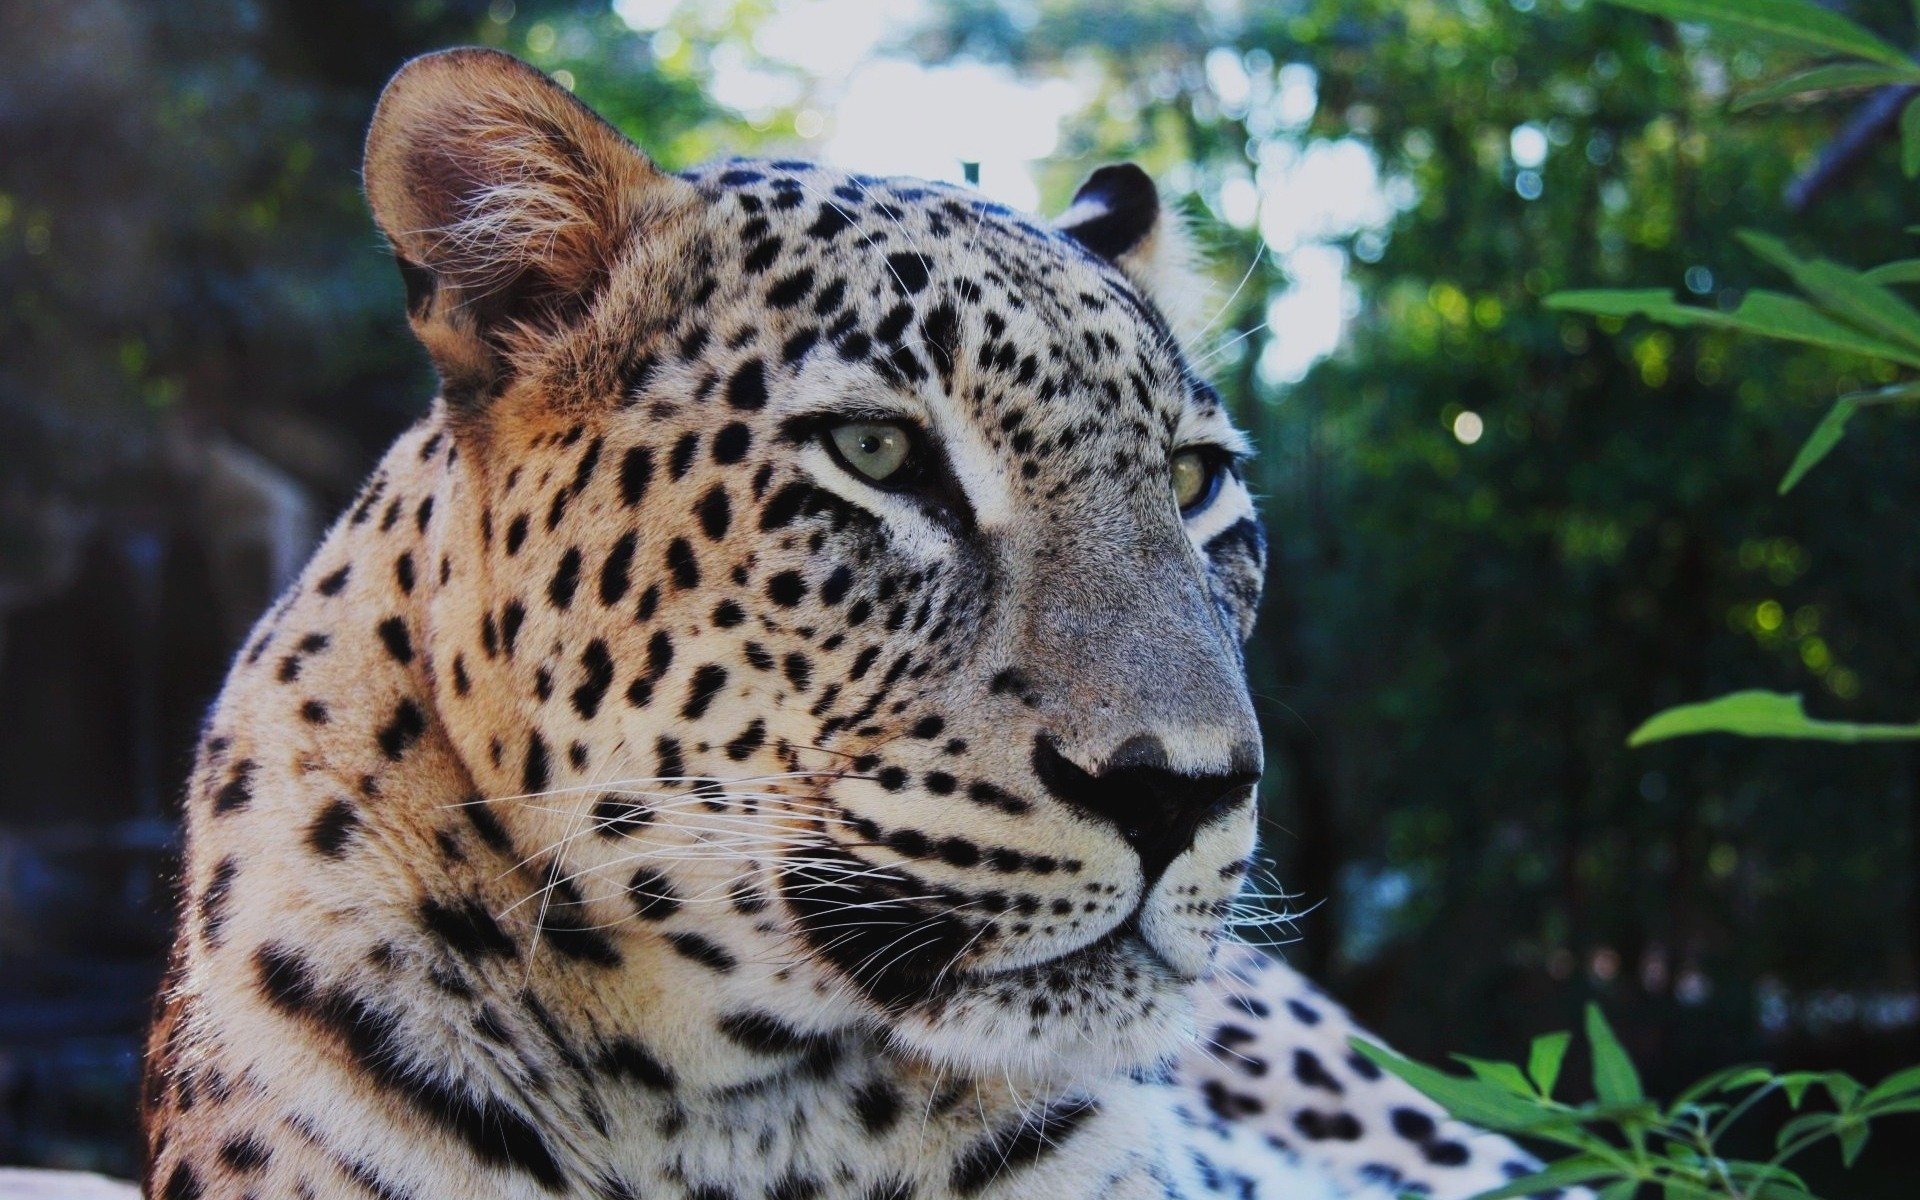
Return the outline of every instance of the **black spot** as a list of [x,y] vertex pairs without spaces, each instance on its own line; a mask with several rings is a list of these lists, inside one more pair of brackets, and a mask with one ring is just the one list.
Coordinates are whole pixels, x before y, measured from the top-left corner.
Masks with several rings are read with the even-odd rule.
[[733,955],[715,943],[697,934],[685,932],[667,934],[667,940],[674,950],[687,959],[720,973],[729,973],[737,967],[737,961]]
[[516,555],[523,545],[527,536],[529,527],[529,517],[523,513],[513,518],[509,523],[504,541],[505,552],[510,556]]
[[503,606],[501,613],[501,632],[504,648],[509,657],[514,654],[517,642],[517,636],[525,617],[525,608],[517,599]]
[[715,625],[720,628],[733,628],[744,622],[746,614],[739,604],[730,599],[721,601],[714,609],[711,615]]
[[253,776],[256,769],[256,763],[250,759],[244,759],[236,764],[228,780],[214,796],[212,807],[215,814],[223,814],[247,808],[252,798]]
[[1415,1142],[1425,1142],[1434,1137],[1437,1131],[1436,1122],[1427,1114],[1411,1108],[1399,1107],[1392,1110],[1389,1115],[1391,1127],[1399,1136]]
[[894,282],[907,294],[918,293],[926,287],[929,277],[927,260],[918,253],[898,252],[888,256],[887,263]]
[[745,455],[751,443],[751,436],[748,428],[743,422],[733,421],[722,427],[714,437],[711,450],[712,459],[718,464],[731,464],[739,462]]
[[629,894],[638,915],[644,919],[658,921],[668,918],[679,910],[682,903],[668,880],[659,872],[644,867],[636,870],[628,883]]
[[191,1166],[184,1161],[178,1163],[168,1178],[162,1193],[162,1200],[199,1200],[203,1193],[201,1185]]
[[1442,1140],[1438,1140],[1429,1143],[1422,1147],[1422,1152],[1427,1161],[1437,1166],[1448,1167],[1458,1167],[1466,1164],[1470,1158],[1470,1154],[1466,1146],[1458,1142]]
[[903,1100],[897,1089],[883,1079],[874,1079],[857,1090],[853,1099],[854,1110],[868,1135],[882,1135],[895,1124],[903,1110]]
[[600,576],[599,592],[602,604],[610,606],[618,602],[626,593],[630,585],[630,573],[637,546],[637,534],[630,530],[619,538],[609,552],[603,564]]
[[669,474],[674,481],[684,477],[690,469],[699,447],[699,434],[694,432],[688,432],[679,437],[670,453],[669,466]]
[[805,598],[806,586],[800,574],[794,571],[783,571],[769,579],[766,589],[768,597],[775,603],[783,607],[795,607]]
[[403,664],[411,662],[414,653],[406,623],[402,617],[389,617],[380,623],[377,629],[378,634],[389,656]]
[[681,715],[690,720],[702,717],[727,682],[729,672],[722,666],[710,663],[702,666],[696,670],[691,681]]
[[637,1041],[630,1039],[619,1039],[602,1050],[597,1065],[601,1071],[614,1077],[633,1081],[654,1090],[671,1090],[675,1084],[673,1072]]
[[766,725],[763,719],[756,718],[738,735],[726,744],[726,753],[729,759],[736,762],[743,761],[766,743]]
[[307,842],[316,852],[324,857],[336,859],[342,857],[359,824],[359,817],[352,804],[343,799],[334,799],[325,806],[308,827]]
[[776,237],[769,237],[752,246],[741,262],[747,273],[758,274],[768,269],[777,258],[781,247],[781,240]]
[[1338,1094],[1344,1093],[1344,1086],[1325,1067],[1317,1056],[1305,1048],[1295,1048],[1293,1067],[1295,1078],[1305,1086],[1319,1088]]
[[318,581],[316,589],[322,596],[337,596],[345,587],[350,574],[350,566],[342,566],[335,571],[325,576]]
[[556,608],[564,611],[569,608],[578,586],[582,559],[581,551],[576,547],[569,547],[562,556],[548,587],[549,599]]
[[580,664],[583,672],[583,682],[572,692],[571,701],[574,710],[584,719],[593,719],[614,679],[614,663],[604,640],[596,638],[590,641],[581,654]]
[[428,932],[468,961],[479,962],[489,957],[512,958],[516,956],[516,946],[485,907],[477,899],[468,898],[453,906],[446,906],[430,898],[422,901],[419,908],[420,921]]
[[396,582],[403,593],[410,594],[414,589],[416,580],[414,562],[411,553],[403,553],[396,558],[395,566]]
[[814,222],[806,229],[810,237],[829,242],[842,231],[852,226],[855,222],[841,208],[830,203],[822,204]]
[[268,944],[255,953],[256,972],[262,993],[276,1008],[338,1039],[360,1072],[373,1085],[398,1097],[431,1123],[460,1139],[483,1163],[527,1173],[549,1191],[559,1191],[565,1183],[560,1167],[538,1129],[516,1108],[496,1095],[454,1084],[414,1053],[413,1033],[398,1015],[348,990],[321,986],[308,962],[289,948]]
[[504,854],[512,852],[511,837],[488,808],[485,801],[477,797],[471,797],[461,806],[468,819],[486,845],[497,852]]
[[683,538],[675,538],[669,545],[666,556],[666,564],[672,574],[676,588],[690,590],[698,586],[701,578],[697,559],[689,542]]
[[259,1170],[269,1161],[271,1154],[269,1147],[250,1135],[242,1135],[228,1139],[222,1144],[219,1154],[222,1163],[235,1172],[249,1174]]
[[781,528],[791,522],[811,496],[812,490],[808,485],[797,483],[786,484],[770,498],[762,509],[759,524],[761,531],[768,532]]
[[1290,1012],[1302,1023],[1310,1026],[1317,1025],[1322,1018],[1320,1013],[1315,1009],[1297,999],[1290,998],[1286,1001],[1286,1005]]
[[538,731],[531,731],[529,735],[523,770],[523,794],[531,796],[546,792],[550,779],[549,753],[547,744]]
[[391,761],[398,761],[426,730],[425,714],[412,698],[404,698],[397,704],[390,720],[377,732],[376,741],[383,755]]
[[653,459],[650,449],[643,447],[633,447],[627,451],[623,458],[620,479],[622,497],[625,504],[630,507],[640,504],[645,495],[653,474]]
[[820,589],[821,599],[828,605],[838,604],[844,597],[851,585],[853,578],[851,569],[843,564],[836,567],[823,582]]
[[770,1014],[758,1010],[725,1015],[718,1023],[719,1032],[735,1044],[755,1053],[772,1056],[803,1052],[813,1046],[815,1039],[804,1032],[794,1029]]
[[1309,1140],[1318,1141],[1326,1140],[1355,1141],[1362,1137],[1363,1129],[1359,1121],[1350,1113],[1338,1111],[1328,1113],[1310,1109],[1303,1109],[1296,1112],[1293,1123],[1296,1129]]
[[717,542],[724,538],[730,524],[731,510],[728,494],[722,485],[714,485],[699,502],[697,511],[702,528],[708,538]]
[[727,399],[730,406],[736,410],[751,411],[764,407],[768,397],[764,366],[760,359],[752,358],[740,365],[729,380],[727,387]]
[[814,277],[811,269],[803,268],[776,281],[767,294],[768,303],[779,309],[790,308],[804,300],[813,287]]
[[227,913],[226,906],[239,868],[237,860],[231,856],[219,860],[199,902],[203,935],[210,946],[218,947]]
[[1071,1097],[1051,1102],[974,1142],[954,1164],[949,1185],[961,1196],[973,1196],[1012,1173],[1031,1168],[1056,1152],[1075,1132],[1100,1111],[1098,1104],[1089,1099]]

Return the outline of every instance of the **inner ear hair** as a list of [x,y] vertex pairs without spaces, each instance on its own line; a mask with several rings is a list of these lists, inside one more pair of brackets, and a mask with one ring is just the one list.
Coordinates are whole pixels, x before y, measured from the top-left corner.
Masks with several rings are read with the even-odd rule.
[[365,149],[364,180],[370,206],[401,267],[413,325],[441,372],[449,397],[491,394],[510,376],[515,348],[578,317],[590,307],[623,249],[663,193],[687,186],[661,173],[630,141],[548,77],[508,54],[470,47],[431,54],[410,61],[388,82],[375,113]]

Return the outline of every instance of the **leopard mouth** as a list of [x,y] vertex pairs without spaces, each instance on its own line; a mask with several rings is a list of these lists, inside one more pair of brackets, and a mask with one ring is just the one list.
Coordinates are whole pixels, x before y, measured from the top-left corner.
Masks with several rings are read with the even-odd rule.
[[962,969],[958,963],[981,939],[982,927],[964,921],[936,901],[902,895],[898,885],[849,852],[813,850],[805,862],[790,864],[782,876],[783,897],[805,942],[881,1009],[896,1013],[936,1004],[976,987],[1000,985],[1065,986],[1096,974],[1123,955],[1181,983],[1191,979],[1159,950],[1143,932],[1144,896],[1127,916],[1090,942],[1040,961],[992,969]]

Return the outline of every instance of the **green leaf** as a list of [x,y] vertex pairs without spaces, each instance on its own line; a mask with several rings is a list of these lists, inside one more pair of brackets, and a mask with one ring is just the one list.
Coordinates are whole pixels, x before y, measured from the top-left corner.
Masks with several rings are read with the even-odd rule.
[[1530,1196],[1539,1192],[1579,1185],[1617,1176],[1619,1168],[1594,1156],[1576,1155],[1551,1164],[1532,1174],[1518,1177],[1499,1187],[1473,1195],[1470,1200],[1509,1200],[1513,1197]]
[[1765,1084],[1773,1079],[1772,1071],[1759,1065],[1739,1065],[1721,1070],[1707,1076],[1682,1091],[1672,1104],[1675,1111],[1695,1103],[1701,1098],[1710,1094],[1723,1093]]
[[1892,262],[1866,270],[1863,274],[1868,279],[1881,284],[1905,284],[1920,283],[1920,259],[1907,259]]
[[1778,485],[1778,494],[1785,495],[1838,445],[1844,435],[1847,424],[1860,406],[1857,401],[1844,397],[1835,402],[1811,433]]
[[1908,102],[1903,110],[1901,118],[1902,163],[1905,174],[1910,178],[1920,177],[1920,96]]
[[1348,1040],[1355,1051],[1424,1094],[1460,1120],[1494,1129],[1513,1129],[1529,1124],[1541,1115],[1536,1104],[1521,1100],[1493,1085],[1448,1074],[1412,1061],[1382,1047],[1355,1037]]
[[1453,1058],[1467,1066],[1476,1078],[1518,1096],[1532,1098],[1535,1093],[1527,1078],[1516,1064],[1480,1059],[1456,1053]]
[[1711,25],[1721,29],[1770,37],[1814,53],[1851,55],[1897,68],[1910,64],[1903,52],[1846,18],[1809,0],[1610,0],[1620,6],[1684,21]]
[[1871,724],[1817,720],[1806,716],[1799,696],[1757,690],[1736,692],[1713,700],[1670,708],[1648,719],[1628,737],[1628,746],[1636,747],[1664,739],[1708,733],[1729,733],[1745,736],[1817,740],[1844,743],[1920,739],[1920,723],[1909,725]]
[[1888,1075],[1870,1089],[1865,1098],[1865,1103],[1871,1104],[1910,1092],[1920,1091],[1920,1066],[1914,1066],[1900,1070]]
[[1545,303],[1551,309],[1620,317],[1638,315],[1679,327],[1712,327],[1872,356],[1920,367],[1920,354],[1907,347],[1830,317],[1800,298],[1760,289],[1750,290],[1732,313],[1676,302],[1670,293],[1658,289],[1610,289],[1560,292],[1548,297]]
[[1747,229],[1736,236],[1757,255],[1785,273],[1827,313],[1872,333],[1920,350],[1920,313],[1888,288],[1868,280],[1859,272],[1824,259],[1803,259],[1793,254],[1781,240]]
[[1561,1031],[1536,1037],[1531,1044],[1527,1072],[1542,1096],[1551,1096],[1571,1040],[1570,1032]]
[[1843,1164],[1849,1168],[1853,1167],[1869,1138],[1870,1130],[1865,1122],[1842,1124],[1837,1133]]
[[1606,1186],[1598,1195],[1596,1200],[1633,1200],[1639,1186],[1639,1180],[1626,1178]]
[[1819,66],[1783,78],[1737,98],[1730,107],[1736,112],[1743,112],[1761,105],[1799,95],[1909,82],[1917,78],[1914,69],[1859,63],[1844,63]]
[[1637,1071],[1596,1004],[1588,1004],[1586,1012],[1586,1029],[1593,1061],[1595,1091],[1602,1103],[1629,1104],[1640,1102],[1644,1095]]

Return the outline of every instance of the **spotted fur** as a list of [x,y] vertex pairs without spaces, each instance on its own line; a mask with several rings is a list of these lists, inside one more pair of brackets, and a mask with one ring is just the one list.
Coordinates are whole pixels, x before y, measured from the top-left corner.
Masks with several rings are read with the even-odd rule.
[[[842,174],[803,162],[726,162],[671,177],[530,67],[491,52],[457,51],[410,63],[384,96],[367,146],[367,192],[408,281],[410,317],[444,382],[431,414],[402,438],[242,650],[206,729],[189,789],[184,915],[147,1062],[148,1197],[576,1197],[690,1200],[1299,1197],[1406,1188],[1463,1196],[1522,1168],[1512,1146],[1459,1127],[1348,1052],[1346,1017],[1288,970],[1222,935],[1253,846],[1258,739],[1240,662],[1264,570],[1261,527],[1229,464],[1242,445],[1160,314],[1166,230],[1150,182],[1130,166],[1097,172],[1061,224],[1042,224],[948,185]],[[878,487],[833,460],[820,431],[846,417],[889,417],[922,431],[925,468],[908,489]],[[1183,514],[1168,483],[1172,455],[1194,445],[1218,456],[1219,492]]]

